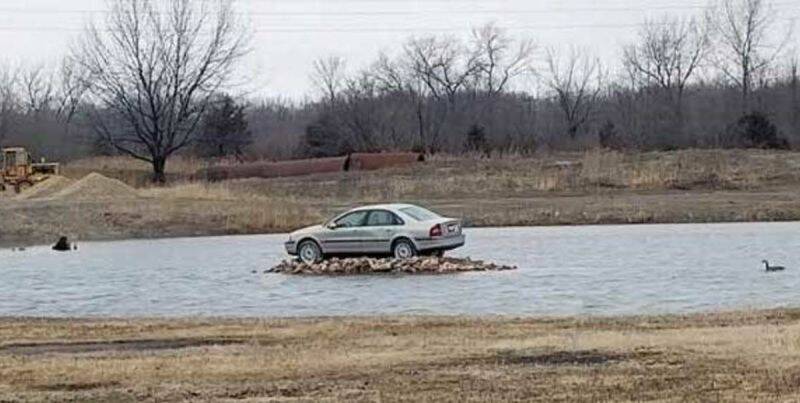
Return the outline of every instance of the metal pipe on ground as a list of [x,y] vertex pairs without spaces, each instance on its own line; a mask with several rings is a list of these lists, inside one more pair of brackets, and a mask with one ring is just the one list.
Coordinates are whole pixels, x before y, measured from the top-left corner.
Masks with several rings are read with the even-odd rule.
[[412,164],[424,161],[424,155],[415,153],[355,153],[348,156],[284,161],[276,162],[261,162],[238,165],[222,165],[199,170],[194,179],[213,181],[220,181],[232,179],[257,178],[271,178],[301,176],[314,174],[350,171],[365,171]]
[[424,162],[424,155],[417,153],[401,153],[354,153],[350,155],[350,161],[349,168],[354,171],[365,170],[373,170],[406,165],[411,165],[418,162]]
[[211,167],[207,169],[200,170],[197,175],[197,179],[205,179],[211,181],[219,181],[231,179],[258,178],[269,178],[299,176],[322,173],[343,172],[345,168],[347,157],[334,157],[332,158],[326,158],[299,160],[284,161],[280,162],[261,162],[248,164]]

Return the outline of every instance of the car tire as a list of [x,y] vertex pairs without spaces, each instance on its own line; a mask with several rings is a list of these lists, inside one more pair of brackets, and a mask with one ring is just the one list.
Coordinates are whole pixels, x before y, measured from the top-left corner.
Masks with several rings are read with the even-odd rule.
[[419,254],[418,253],[413,243],[407,239],[403,238],[394,242],[392,249],[392,254],[394,258],[399,259],[407,259],[415,257]]
[[31,188],[33,185],[31,182],[27,181],[22,181],[18,183],[17,183],[15,187],[15,193],[19,194]]
[[309,264],[313,264],[318,263],[322,260],[323,256],[320,248],[318,244],[312,240],[306,240],[301,242],[298,246],[297,251],[299,259],[304,263]]

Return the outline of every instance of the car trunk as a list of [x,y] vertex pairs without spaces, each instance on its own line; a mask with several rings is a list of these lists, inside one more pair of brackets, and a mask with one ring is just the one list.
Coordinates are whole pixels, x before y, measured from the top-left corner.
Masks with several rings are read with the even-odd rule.
[[432,220],[433,225],[440,224],[442,231],[442,237],[448,237],[461,235],[462,231],[462,226],[460,220],[448,218],[440,218],[442,219]]

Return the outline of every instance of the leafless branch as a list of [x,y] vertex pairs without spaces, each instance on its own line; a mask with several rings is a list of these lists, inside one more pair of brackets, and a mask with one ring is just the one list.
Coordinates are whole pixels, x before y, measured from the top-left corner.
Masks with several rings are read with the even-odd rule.
[[511,80],[531,70],[531,62],[535,46],[531,40],[525,40],[515,41],[509,37],[505,30],[494,24],[488,24],[480,28],[473,30],[474,53],[478,55],[477,77],[479,89],[485,92],[491,97],[504,91]]
[[743,108],[747,111],[750,109],[750,95],[755,84],[782,52],[790,37],[791,29],[787,29],[784,38],[777,38],[773,33],[776,29],[777,16],[775,10],[764,0],[723,0],[707,13],[707,22],[713,31],[714,41],[719,43],[716,54],[717,60],[716,64],[724,76],[736,84],[741,90]]
[[334,104],[339,93],[342,89],[346,80],[346,60],[339,56],[331,56],[315,60],[313,64],[313,71],[311,77],[312,84],[325,96],[330,106]]
[[634,78],[646,86],[654,85],[665,91],[669,97],[675,97],[679,103],[687,86],[706,56],[709,45],[708,35],[703,25],[692,19],[683,19],[666,16],[658,20],[647,20],[639,33],[639,39],[637,43],[627,46],[623,50],[623,62],[629,70],[634,73]]
[[166,160],[174,153],[190,144],[212,96],[226,84],[232,75],[235,64],[247,51],[247,37],[233,14],[231,0],[212,2],[185,0],[110,0],[111,9],[104,30],[92,25],[88,28],[81,44],[73,53],[73,58],[86,73],[89,98],[101,107],[105,115],[120,122],[122,127],[115,130],[99,130],[114,147],[127,154],[149,162],[153,165],[154,181],[163,182]]
[[0,146],[4,145],[4,141],[16,122],[16,117],[19,107],[19,100],[16,89],[18,82],[18,72],[14,69],[6,65],[0,65]]
[[548,69],[546,84],[555,94],[556,101],[563,114],[567,127],[567,133],[573,140],[591,117],[595,109],[601,90],[600,82],[603,77],[599,60],[591,56],[586,52],[573,48],[565,60],[558,52],[551,48],[547,52],[546,60]]

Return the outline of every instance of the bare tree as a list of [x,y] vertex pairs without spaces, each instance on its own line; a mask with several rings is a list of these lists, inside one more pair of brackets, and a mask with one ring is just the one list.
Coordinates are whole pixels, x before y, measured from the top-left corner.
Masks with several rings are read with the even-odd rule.
[[789,78],[789,88],[791,95],[791,103],[790,107],[791,125],[792,129],[796,132],[800,131],[800,68],[800,61],[797,55],[793,55],[790,59],[788,68]]
[[405,43],[401,64],[406,74],[409,89],[415,94],[411,97],[415,100],[420,142],[426,152],[435,153],[441,148],[441,130],[449,115],[456,109],[459,96],[473,85],[480,68],[480,55],[468,49],[459,41],[451,37],[432,37],[414,38]]
[[602,71],[599,60],[580,50],[573,48],[564,60],[553,48],[547,51],[546,61],[548,70],[545,84],[555,93],[556,102],[563,115],[567,128],[567,132],[571,139],[575,139],[577,135],[589,120],[595,110],[601,90]]
[[154,182],[164,183],[167,159],[193,141],[212,96],[228,84],[236,63],[246,52],[247,36],[235,18],[231,0],[214,2],[185,0],[112,0],[105,28],[90,25],[80,46],[75,49],[73,57],[86,72],[90,98],[97,104],[100,112],[94,115],[98,132],[115,149],[134,158],[148,162],[152,165]]
[[781,52],[789,37],[789,30],[784,38],[776,38],[770,34],[775,28],[777,17],[775,12],[765,0],[722,0],[720,4],[710,10],[707,15],[708,24],[713,30],[715,42],[719,43],[717,64],[724,76],[736,84],[741,91],[742,105],[745,112],[750,111],[750,96],[755,82],[759,80],[759,76],[767,70]]
[[311,77],[312,84],[324,95],[330,105],[334,104],[339,93],[344,87],[346,80],[346,60],[339,56],[328,56],[330,57],[318,59],[313,62],[313,71]]
[[451,106],[455,105],[458,93],[463,90],[473,81],[476,74],[481,70],[480,55],[475,52],[470,52],[457,39],[446,37],[441,38],[433,37],[411,39],[405,46],[405,53],[408,66],[413,75],[425,85],[433,97],[447,100]]
[[62,62],[57,73],[58,78],[57,82],[55,98],[55,109],[56,117],[61,121],[68,124],[71,123],[87,90],[87,82],[79,70],[79,66],[71,58],[67,57]]
[[655,86],[661,89],[673,105],[678,120],[682,122],[683,97],[688,84],[702,63],[707,53],[709,41],[705,26],[692,19],[688,20],[666,16],[659,20],[647,20],[639,33],[639,39],[637,43],[623,47],[623,62],[635,79],[645,86]]
[[473,30],[474,53],[478,55],[477,72],[478,88],[491,97],[505,90],[511,80],[531,70],[531,59],[535,48],[532,40],[525,40],[515,41],[507,35],[506,31],[494,24],[488,24],[480,28]]
[[416,129],[417,144],[426,152],[435,152],[439,146],[439,138],[440,130],[447,115],[447,110],[435,107],[443,100],[436,98],[430,86],[431,82],[423,75],[419,74],[418,61],[410,57],[406,51],[401,58],[393,59],[382,52],[370,70],[378,89],[385,94],[397,94],[408,101],[412,106]]
[[402,92],[410,90],[411,79],[408,70],[404,68],[402,63],[392,58],[384,52],[380,52],[377,59],[371,66],[371,73],[380,89],[385,92]]
[[18,83],[18,74],[13,68],[6,66],[0,64],[0,146],[4,145],[4,141],[13,127],[16,121],[19,107],[19,101],[16,88]]
[[21,85],[23,92],[26,112],[31,115],[35,116],[47,112],[51,109],[54,98],[54,78],[43,65],[38,65],[23,72],[21,76]]

